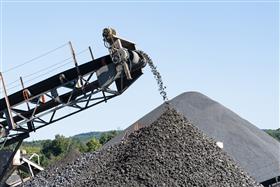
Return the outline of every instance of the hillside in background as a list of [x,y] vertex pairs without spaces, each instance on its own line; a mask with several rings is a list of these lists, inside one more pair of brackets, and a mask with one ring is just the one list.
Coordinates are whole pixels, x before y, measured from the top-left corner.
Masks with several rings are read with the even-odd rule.
[[78,134],[71,137],[79,140],[82,142],[87,142],[93,138],[100,139],[102,135],[102,134],[111,132],[115,132],[118,133],[122,131],[120,130],[113,130],[109,131],[95,131],[84,133]]
[[[86,143],[93,138],[100,139],[100,136],[101,138],[102,134],[109,133],[114,131],[118,133],[118,132],[122,132],[119,130],[112,130],[110,131],[95,131],[83,133],[75,135],[69,138],[78,140],[84,143]],[[22,145],[27,146],[31,146],[38,147],[42,146],[42,144],[49,140],[35,140],[33,141],[24,141]]]
[[109,132],[107,131],[95,131],[91,132],[83,133],[72,136],[72,138],[78,139],[83,142],[86,142],[93,138],[99,139],[103,133]]
[[59,161],[72,152],[82,152],[80,153],[96,151],[98,149],[104,144],[117,135],[122,131],[118,130],[111,130],[113,131],[95,132],[82,133],[71,137],[65,137],[62,135],[56,135],[54,140],[49,140],[51,139],[46,140],[26,141],[23,142],[20,149],[25,151],[27,155],[31,155],[36,152],[41,158],[41,163],[44,167],[54,163],[55,162]]
[[280,128],[274,130],[272,129],[265,129],[264,131],[270,135],[277,140],[280,141]]

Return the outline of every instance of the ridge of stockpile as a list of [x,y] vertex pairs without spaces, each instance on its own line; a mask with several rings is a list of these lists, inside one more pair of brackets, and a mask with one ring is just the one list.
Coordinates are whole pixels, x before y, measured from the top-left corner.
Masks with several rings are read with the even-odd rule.
[[169,186],[234,186],[239,187],[244,186],[249,187],[262,186],[258,184],[239,167],[235,163],[226,153],[216,146],[215,142],[204,134],[173,109],[168,109],[150,126],[141,129],[131,134],[122,142],[112,147],[93,153],[84,154],[73,162],[61,167],[55,168],[42,172],[31,181],[26,183],[24,186]]

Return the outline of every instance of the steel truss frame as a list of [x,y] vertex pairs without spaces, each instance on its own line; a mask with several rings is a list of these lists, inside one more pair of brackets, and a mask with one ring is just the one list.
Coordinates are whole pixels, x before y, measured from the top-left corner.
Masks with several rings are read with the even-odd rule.
[[[7,137],[2,139],[0,144],[9,145],[22,139],[23,135],[41,128],[55,122],[82,111],[96,105],[109,100],[120,94],[120,92],[109,87],[105,88],[100,88],[97,81],[91,81],[93,76],[94,72],[93,72],[88,75],[81,77],[83,82],[83,87],[77,87],[77,84],[72,88],[65,88],[71,91],[55,96],[50,92],[58,92],[59,89],[64,88],[67,84],[75,82],[77,83],[78,79],[70,82],[67,82],[61,87],[50,90],[47,92],[36,96],[36,98],[31,98],[27,100],[23,103],[10,107],[11,112],[13,117],[16,128],[14,129],[10,129]],[[58,111],[60,111],[67,108],[71,108],[75,111],[68,112],[62,115],[57,115]],[[0,117],[2,123],[8,122],[6,112],[4,115]],[[27,110],[23,110],[25,104],[29,106],[35,105],[32,109]],[[42,97],[46,97],[47,102],[43,103],[40,99]]]

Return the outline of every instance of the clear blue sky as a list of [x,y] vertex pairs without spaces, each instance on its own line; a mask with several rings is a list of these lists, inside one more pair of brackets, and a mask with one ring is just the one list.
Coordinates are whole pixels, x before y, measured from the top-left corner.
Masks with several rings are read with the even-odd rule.
[[[139,48],[147,52],[153,59],[161,73],[167,88],[169,98],[173,98],[183,92],[190,91],[198,91],[221,103],[260,128],[279,128],[279,2],[273,1],[219,2],[215,1],[185,2],[155,2],[151,3],[143,2],[94,2],[51,3],[21,2],[3,1],[1,11],[2,15],[1,64],[2,71],[22,63],[44,52],[54,48],[70,40],[72,41],[77,52],[90,45],[94,47],[94,56],[98,57],[108,54],[102,43],[101,30],[108,26],[115,28],[121,36],[136,42]],[[63,134],[68,136],[83,132],[106,130],[119,128],[123,129],[154,108],[161,104],[162,100],[157,90],[157,85],[147,67],[145,73],[139,80],[122,95],[105,104],[102,104],[51,125],[31,134],[30,140],[35,139],[53,138],[55,134]],[[14,70],[5,74],[6,83],[18,79],[18,75],[27,75],[37,70],[53,65],[60,60],[71,56],[67,47],[50,58],[29,64],[25,67]],[[90,59],[89,54],[85,54],[78,59],[80,63]]]

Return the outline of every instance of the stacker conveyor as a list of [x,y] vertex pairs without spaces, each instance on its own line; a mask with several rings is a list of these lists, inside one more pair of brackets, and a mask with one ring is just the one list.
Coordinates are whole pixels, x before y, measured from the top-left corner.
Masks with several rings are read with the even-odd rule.
[[[0,146],[3,147],[16,143],[18,148],[21,143],[25,138],[29,137],[29,133],[50,124],[91,107],[100,103],[105,102],[110,99],[121,94],[136,80],[142,75],[142,71],[149,59],[145,53],[136,49],[135,44],[127,40],[121,38],[117,36],[115,30],[110,28],[103,29],[103,38],[105,45],[109,51],[109,55],[104,56],[97,59],[93,59],[93,54],[91,60],[83,64],[78,65],[76,60],[75,53],[70,43],[75,64],[74,67],[59,73],[37,83],[22,89],[10,95],[6,95],[4,98],[0,99]],[[0,180],[4,179],[5,173],[8,169],[9,164],[3,169]],[[62,111],[70,107],[74,110],[70,111]],[[1,80],[4,86],[4,81],[1,73]]]

